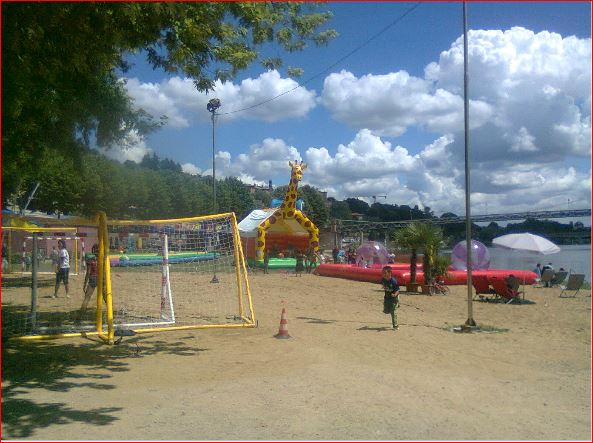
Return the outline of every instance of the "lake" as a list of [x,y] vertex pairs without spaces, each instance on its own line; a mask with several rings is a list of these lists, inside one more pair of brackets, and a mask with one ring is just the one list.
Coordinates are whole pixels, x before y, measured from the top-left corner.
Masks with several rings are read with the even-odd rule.
[[[551,262],[556,271],[561,267],[568,271],[570,270],[574,273],[581,273],[585,274],[585,280],[591,283],[591,244],[587,245],[560,245],[561,251],[557,253],[549,255],[544,255],[510,250],[497,247],[488,247],[491,261],[490,268],[497,269],[506,269],[533,270],[538,262],[544,265]],[[450,251],[442,251],[446,253],[450,253]]]

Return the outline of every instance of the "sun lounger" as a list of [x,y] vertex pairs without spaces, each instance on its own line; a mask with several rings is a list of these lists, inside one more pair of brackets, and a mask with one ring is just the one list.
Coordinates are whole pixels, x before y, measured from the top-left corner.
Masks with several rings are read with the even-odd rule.
[[546,287],[550,287],[550,283],[554,277],[554,271],[550,269],[546,269],[543,273],[541,277],[540,282],[541,286]]
[[566,286],[561,286],[562,290],[560,296],[561,298],[566,291],[575,291],[572,297],[576,297],[577,292],[578,293],[584,282],[584,274],[571,274],[568,279]]
[[472,275],[472,285],[474,288],[476,295],[485,294],[492,295],[493,291],[490,287],[487,276],[482,276]]
[[506,279],[502,279],[494,277],[491,277],[489,281],[497,295],[499,297],[506,303],[519,302],[519,304],[521,300],[519,295],[523,292],[518,290],[520,283],[519,279],[515,277],[510,277]]
[[564,281],[568,275],[568,271],[558,271],[560,272],[556,272],[554,276],[550,282],[551,286],[555,286],[559,285],[564,282]]

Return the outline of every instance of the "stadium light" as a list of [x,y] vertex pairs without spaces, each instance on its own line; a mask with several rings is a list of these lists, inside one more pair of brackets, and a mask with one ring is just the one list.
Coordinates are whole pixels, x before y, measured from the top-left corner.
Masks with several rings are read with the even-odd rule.
[[[215,163],[215,121],[216,111],[221,105],[220,99],[214,98],[208,102],[207,106],[207,110],[211,113],[212,125],[212,157],[213,197],[213,214],[216,214],[218,212],[216,195],[216,186]],[[209,283],[220,283],[216,275],[216,260],[214,260],[214,273],[213,277]],[[213,240],[216,241],[216,230],[213,234]]]
[[216,185],[215,166],[215,121],[216,111],[221,105],[220,99],[214,98],[208,102],[207,106],[207,110],[211,113],[212,125],[212,161],[213,183],[213,214],[217,213]]

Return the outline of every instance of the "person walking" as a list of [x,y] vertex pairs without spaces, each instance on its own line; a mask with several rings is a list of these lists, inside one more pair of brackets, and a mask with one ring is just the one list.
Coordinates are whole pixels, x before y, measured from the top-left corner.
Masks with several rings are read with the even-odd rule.
[[384,306],[383,313],[391,315],[393,329],[398,331],[397,310],[399,306],[399,294],[400,288],[395,277],[393,277],[391,267],[385,265],[382,270],[382,278],[381,283],[384,290]]

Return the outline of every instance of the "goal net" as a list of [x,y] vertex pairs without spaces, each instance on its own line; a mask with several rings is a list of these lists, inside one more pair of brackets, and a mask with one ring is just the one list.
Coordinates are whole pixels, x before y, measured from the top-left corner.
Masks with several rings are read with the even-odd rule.
[[[106,341],[111,341],[118,329],[145,332],[179,329],[218,327],[252,327],[256,325],[247,273],[236,220],[234,213],[172,220],[134,221],[108,220],[103,212],[93,220],[70,220],[75,227],[16,229],[3,231],[3,268],[8,269],[8,260],[12,260],[16,272],[2,274],[2,333],[4,337],[47,338],[96,334]],[[55,298],[56,274],[54,264],[47,260],[47,245],[59,237],[70,238],[75,252],[86,258],[79,265],[81,272],[69,274],[69,294],[61,281]],[[19,243],[33,257],[41,257],[31,262],[29,271],[21,272],[18,247]],[[90,292],[85,284],[94,274],[95,285]],[[69,250],[72,268],[79,262]],[[89,255],[95,243],[99,249],[96,255]],[[12,248],[6,248],[10,238]]]
[[[38,273],[55,273],[57,263],[58,241],[64,240],[69,257],[70,274],[77,275],[81,267],[82,249],[85,241],[79,236],[76,228],[60,227],[40,228],[24,228],[2,227],[2,236],[5,255],[3,259],[3,274],[28,273],[32,272],[33,261],[35,261]],[[37,253],[33,254],[33,234],[37,235]]]
[[[79,312],[84,295],[81,289],[83,284],[84,274],[79,272],[83,268],[80,262],[85,238],[96,243],[98,238],[98,227],[94,221],[85,220],[87,225],[81,233],[77,227],[59,226],[35,226],[24,218],[27,227],[2,227],[2,333],[4,337],[62,334],[96,330],[95,319],[81,322]],[[55,292],[57,270],[59,262],[58,240],[64,240],[69,258],[68,295],[65,288],[65,276],[61,279],[58,292]]]
[[210,216],[168,220],[136,221],[108,221],[109,253],[114,325],[116,329],[130,329],[140,332],[149,330],[212,327],[234,327],[255,326],[255,322],[249,284],[234,212]]

